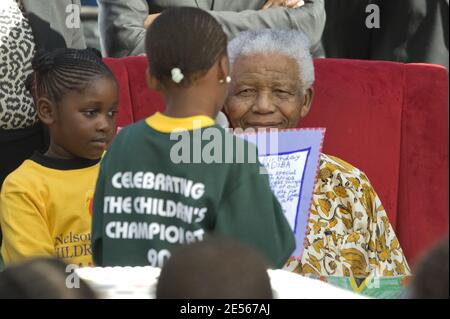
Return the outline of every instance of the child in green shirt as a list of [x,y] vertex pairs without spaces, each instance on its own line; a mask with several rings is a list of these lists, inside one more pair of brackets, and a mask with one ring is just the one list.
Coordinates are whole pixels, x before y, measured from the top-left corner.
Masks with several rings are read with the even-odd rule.
[[[231,237],[252,246],[262,253],[274,267],[281,267],[287,261],[295,246],[294,236],[277,200],[272,193],[267,176],[260,173],[256,147],[226,132],[213,121],[224,103],[230,77],[226,35],[214,18],[202,10],[193,8],[177,8],[164,11],[153,23],[147,32],[146,49],[149,62],[147,80],[149,87],[159,90],[167,100],[164,114],[158,113],[121,131],[102,160],[94,198],[92,240],[94,262],[101,266],[141,266],[148,265],[161,267],[179,245],[200,241],[211,233]],[[248,158],[242,160],[241,153],[231,154],[226,145],[231,142],[233,146],[240,144]]]

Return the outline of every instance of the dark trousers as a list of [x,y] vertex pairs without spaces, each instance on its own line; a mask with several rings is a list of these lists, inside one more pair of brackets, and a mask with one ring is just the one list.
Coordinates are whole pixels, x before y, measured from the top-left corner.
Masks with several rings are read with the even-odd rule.
[[[442,65],[448,68],[449,62],[448,42],[449,0],[325,0],[325,6],[327,20],[322,39],[326,57],[333,58],[365,59],[372,60],[384,60],[408,63],[415,62],[433,63]],[[378,6],[380,13],[380,28],[367,29],[366,18],[370,15],[366,11],[366,7],[372,3]]]

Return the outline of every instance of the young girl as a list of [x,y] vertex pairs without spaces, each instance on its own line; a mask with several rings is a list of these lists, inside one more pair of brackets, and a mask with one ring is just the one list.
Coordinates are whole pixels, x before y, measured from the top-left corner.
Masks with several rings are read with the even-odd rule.
[[[227,53],[227,38],[221,27],[211,15],[199,9],[189,8],[177,8],[164,11],[153,23],[147,34],[146,47],[149,64],[147,75],[149,86],[157,89],[165,96],[166,108],[164,114],[157,113],[145,120],[125,128],[119,134],[102,161],[94,199],[92,240],[94,263],[103,266],[136,266],[149,265],[161,267],[179,245],[200,241],[212,233],[233,237],[258,249],[268,260],[272,266],[281,267],[294,250],[294,236],[269,185],[267,175],[260,175],[260,164],[255,161],[238,162],[222,145],[214,150],[215,161],[204,160],[205,146],[214,135],[221,142],[231,139],[232,145],[237,144],[237,138],[227,133],[213,121],[224,103],[229,77],[229,63]],[[256,148],[245,142],[246,147],[256,156]],[[179,134],[187,139],[179,141]]]
[[32,94],[40,121],[48,127],[50,138],[50,146],[44,154],[36,153],[6,178],[1,191],[0,200],[0,220],[3,233],[2,256],[6,264],[37,256],[56,256],[68,263],[84,266],[92,265],[91,246],[91,218],[89,210],[99,166],[99,161],[114,134],[118,95],[117,83],[113,75],[97,53],[90,50],[60,49],[53,52],[38,54],[33,61],[34,72],[29,80],[29,88]]

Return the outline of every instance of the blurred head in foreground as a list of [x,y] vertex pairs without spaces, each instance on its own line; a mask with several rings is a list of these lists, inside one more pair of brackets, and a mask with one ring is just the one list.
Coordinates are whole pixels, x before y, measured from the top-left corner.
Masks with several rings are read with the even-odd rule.
[[269,299],[273,298],[269,277],[267,273],[267,263],[264,258],[251,248],[231,239],[212,238],[205,241],[181,247],[167,262],[161,272],[157,287],[156,299]]
[[411,288],[411,298],[416,299],[449,299],[449,238],[447,237],[438,244],[426,254],[416,269],[415,276]]
[[0,274],[0,299],[95,299],[96,296],[92,289],[83,281],[79,278],[75,278],[76,274],[71,271],[66,271],[67,265],[58,259],[44,258],[38,258],[27,262],[10,266],[4,269]]

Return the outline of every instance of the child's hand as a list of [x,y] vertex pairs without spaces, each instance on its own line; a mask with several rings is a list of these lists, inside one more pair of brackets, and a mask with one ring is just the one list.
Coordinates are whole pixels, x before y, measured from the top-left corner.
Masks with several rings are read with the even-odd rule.
[[262,10],[268,9],[272,7],[282,6],[290,8],[298,8],[304,5],[304,1],[302,0],[267,0],[267,1],[263,7]]
[[144,28],[147,29],[160,14],[161,13],[157,13],[155,14],[151,14],[148,16],[144,22]]

